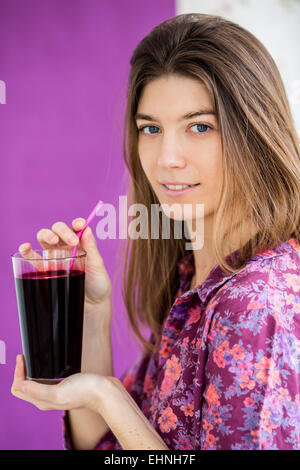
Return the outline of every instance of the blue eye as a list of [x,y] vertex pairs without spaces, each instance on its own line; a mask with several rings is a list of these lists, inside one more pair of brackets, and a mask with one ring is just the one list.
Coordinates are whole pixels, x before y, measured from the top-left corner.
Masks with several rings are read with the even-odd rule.
[[[154,128],[154,130],[159,128],[155,126],[142,126],[144,127],[138,129],[140,133],[141,132],[142,132],[146,135],[152,135],[158,132],[151,132]],[[149,131],[150,132],[143,132],[145,128],[146,130],[148,127]]]
[[203,124],[194,124],[191,128],[196,126],[197,127],[199,132],[193,132],[197,134],[198,133],[205,133],[209,130],[207,129],[211,129],[210,126]]
[[[156,126],[150,125],[146,125],[148,126],[144,126],[138,129],[139,132],[144,134],[145,135],[153,135],[158,133],[159,132],[159,128]],[[207,133],[208,130],[212,128],[211,127],[207,125],[203,124],[195,124],[190,127],[190,128],[197,127],[198,132],[194,132],[192,133],[198,134],[202,134]],[[146,131],[145,133],[145,129],[148,129],[147,133]]]

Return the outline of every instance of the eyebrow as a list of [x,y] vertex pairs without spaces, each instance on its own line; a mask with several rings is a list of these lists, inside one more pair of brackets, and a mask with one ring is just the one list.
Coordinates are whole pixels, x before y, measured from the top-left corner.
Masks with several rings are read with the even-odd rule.
[[[204,110],[194,111],[186,114],[179,118],[179,121],[187,120],[188,119],[203,115],[216,115],[216,112],[210,109],[202,109]],[[160,120],[152,116],[140,113],[136,113],[135,118],[135,120],[158,121],[157,122],[159,121]]]

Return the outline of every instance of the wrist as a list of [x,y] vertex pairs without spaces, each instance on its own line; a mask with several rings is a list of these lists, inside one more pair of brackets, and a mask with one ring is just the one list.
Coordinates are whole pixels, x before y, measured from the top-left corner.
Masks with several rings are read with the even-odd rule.
[[85,318],[89,321],[96,320],[95,324],[103,323],[110,324],[112,315],[112,303],[110,298],[108,298],[98,303],[93,303],[85,302],[84,311]]
[[119,379],[111,376],[99,376],[97,386],[93,390],[93,402],[94,410],[102,416],[105,421],[108,414],[109,416],[109,410],[111,409],[111,405],[116,402],[117,399],[120,399],[120,391],[116,384],[119,383],[121,387],[123,386]]
[[131,395],[128,392],[121,381],[113,377],[106,377],[103,386],[98,388],[97,399],[97,411],[102,417],[119,442],[123,450],[140,450],[144,449],[163,450],[168,450],[168,448],[160,436],[150,423]]
[[93,311],[104,310],[110,307],[111,307],[111,296],[109,295],[101,300],[101,301],[96,302],[92,302],[86,299],[85,302],[85,309],[87,309]]

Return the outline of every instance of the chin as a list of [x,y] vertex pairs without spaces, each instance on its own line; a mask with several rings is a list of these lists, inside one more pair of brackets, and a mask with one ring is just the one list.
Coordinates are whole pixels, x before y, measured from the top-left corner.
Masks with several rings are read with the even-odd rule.
[[204,218],[204,204],[188,202],[182,203],[177,202],[169,203],[164,202],[160,201],[161,209],[165,216],[176,221],[189,221],[200,218]]

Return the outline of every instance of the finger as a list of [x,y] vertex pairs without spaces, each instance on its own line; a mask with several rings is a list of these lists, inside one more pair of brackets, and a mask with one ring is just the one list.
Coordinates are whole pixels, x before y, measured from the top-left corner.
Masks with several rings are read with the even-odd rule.
[[25,380],[20,384],[22,389],[22,393],[31,399],[29,400],[46,403],[55,408],[59,403],[59,390],[57,385],[47,385],[39,383],[29,380]]
[[26,378],[25,367],[24,360],[22,355],[17,355],[16,361],[16,365],[14,375],[14,379],[13,384],[11,388],[11,393],[18,398],[31,403],[36,404],[34,401],[25,395],[22,389],[22,386]]
[[33,397],[26,394],[22,389],[22,385],[26,382],[26,370],[25,365],[24,356],[20,354],[21,355],[17,355],[14,376],[13,384],[11,388],[11,393],[18,398],[33,404],[37,407],[42,410],[53,409],[53,404],[39,400],[37,400]]
[[27,394],[21,391],[16,390],[11,393],[15,396],[15,397],[24,401],[30,403],[36,407],[41,410],[48,410],[59,409],[57,406],[52,403],[40,400],[38,400]]
[[21,383],[25,380],[25,369],[22,355],[17,355],[16,359],[16,363],[13,382],[11,389],[11,393],[14,394],[14,392],[19,391],[20,391],[20,387]]
[[78,244],[79,240],[75,233],[63,222],[57,222],[52,225],[52,230],[65,244],[74,246]]
[[81,244],[82,248],[86,251],[87,255],[86,264],[88,269],[95,270],[99,270],[103,269],[104,265],[103,259],[100,253],[99,253],[96,240],[90,227],[87,227],[84,231],[81,237]]
[[51,230],[43,228],[44,229],[39,230],[37,234],[37,239],[43,249],[46,249],[55,245],[59,243],[59,237],[54,233]]
[[84,226],[86,222],[87,221],[83,218],[79,218],[81,217],[74,219],[72,222],[72,226],[74,231],[77,232],[83,229]]
[[39,261],[37,260],[42,260],[42,257],[35,251],[31,248],[31,244],[29,243],[24,243],[19,246],[18,250],[23,258],[27,260],[34,267],[39,271],[44,271],[43,267],[44,267],[43,261]]

